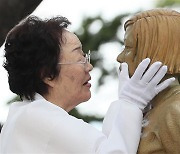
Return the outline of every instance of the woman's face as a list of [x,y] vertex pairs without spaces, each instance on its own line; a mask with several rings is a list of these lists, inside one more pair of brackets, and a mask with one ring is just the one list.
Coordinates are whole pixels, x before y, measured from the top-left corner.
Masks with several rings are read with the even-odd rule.
[[129,74],[132,76],[135,70],[136,66],[134,59],[136,58],[134,58],[135,56],[135,47],[134,43],[135,43],[133,36],[132,25],[129,25],[126,30],[124,37],[124,46],[125,46],[123,51],[118,55],[117,60],[117,61],[121,63],[126,62],[128,64],[129,68]]
[[[52,81],[51,86],[51,88],[49,88],[49,95],[52,96],[50,101],[61,107],[67,111],[69,111],[79,104],[80,103],[86,101],[90,99],[91,95],[90,89],[91,85],[89,82],[91,79],[91,77],[89,73],[93,68],[93,66],[88,62],[85,64],[68,64],[60,65],[60,73],[58,77]],[[64,29],[63,34],[63,39],[61,45],[61,50],[59,62],[61,63],[78,62],[83,60],[84,58],[84,53],[82,50],[82,46],[80,41],[76,35]]]

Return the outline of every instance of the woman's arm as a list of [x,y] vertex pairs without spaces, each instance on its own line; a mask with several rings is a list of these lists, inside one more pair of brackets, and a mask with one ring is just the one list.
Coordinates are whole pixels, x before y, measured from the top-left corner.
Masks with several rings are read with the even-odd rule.
[[157,62],[153,63],[147,71],[145,71],[150,63],[150,59],[144,59],[138,66],[133,76],[129,79],[128,66],[126,63],[121,64],[121,70],[118,75],[119,75],[119,83],[121,83],[119,86],[119,100],[110,106],[110,108],[104,120],[103,129],[103,133],[107,136],[111,135],[113,129],[119,125],[119,130],[127,151],[129,153],[136,153],[139,142],[141,129],[142,111],[153,97],[168,86],[175,79],[173,78],[169,79],[163,82],[159,86],[158,84],[162,78],[163,78],[167,71],[167,67],[165,66],[161,67],[161,63]]
[[169,79],[158,85],[159,82],[163,77],[168,69],[165,66],[160,69],[161,65],[159,62],[155,63],[145,72],[150,62],[150,59],[145,59],[137,68],[132,78],[129,78],[127,65],[124,65],[121,70],[119,77],[119,80],[123,79],[124,83],[123,87],[119,91],[119,100],[113,103],[110,107],[104,120],[103,127],[103,131],[101,132],[97,130],[90,125],[82,121],[77,119],[70,116],[64,117],[62,121],[57,120],[57,124],[55,128],[56,132],[52,134],[47,148],[48,152],[55,153],[61,152],[68,153],[96,153],[100,154],[113,153],[121,154],[136,153],[139,142],[141,127],[142,115],[142,111],[149,101],[159,92],[168,86],[174,79]]

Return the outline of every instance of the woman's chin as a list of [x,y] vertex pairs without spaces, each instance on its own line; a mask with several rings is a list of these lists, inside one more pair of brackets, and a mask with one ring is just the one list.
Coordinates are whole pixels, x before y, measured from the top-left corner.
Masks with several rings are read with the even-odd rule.
[[85,102],[88,101],[91,97],[91,92],[90,92],[86,95],[87,96],[83,98],[81,102]]

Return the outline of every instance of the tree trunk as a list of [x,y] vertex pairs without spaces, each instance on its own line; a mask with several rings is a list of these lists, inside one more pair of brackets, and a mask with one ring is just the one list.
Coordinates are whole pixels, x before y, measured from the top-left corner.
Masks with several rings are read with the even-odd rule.
[[0,47],[4,42],[5,38],[9,30],[13,27],[22,19],[33,12],[39,4],[40,4],[42,0],[0,0]]

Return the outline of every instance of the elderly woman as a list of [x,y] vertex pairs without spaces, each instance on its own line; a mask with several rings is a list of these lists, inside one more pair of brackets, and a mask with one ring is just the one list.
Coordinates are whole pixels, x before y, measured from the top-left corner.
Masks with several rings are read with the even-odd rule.
[[151,102],[151,108],[154,108],[148,112],[144,118],[143,129],[142,135],[139,148],[138,153],[143,154],[147,154],[154,153],[158,154],[167,153],[180,153],[180,87],[180,31],[179,27],[180,23],[180,13],[172,10],[162,9],[154,9],[138,13],[125,22],[125,35],[124,42],[125,48],[122,53],[118,57],[118,62],[128,62],[131,76],[134,73],[135,69],[140,61],[148,56],[152,61],[150,62],[159,61],[168,66],[168,70],[167,73],[163,79],[164,80],[169,77],[174,77],[175,81],[166,89],[157,95]]
[[[24,20],[17,25],[8,33],[5,44],[5,61],[4,66],[8,73],[10,90],[21,97],[23,101],[13,103],[10,108],[8,117],[1,134],[0,139],[0,153],[58,153],[103,153],[101,154],[110,153],[136,153],[137,148],[140,136],[142,116],[142,111],[149,101],[159,92],[168,86],[174,79],[169,79],[158,85],[159,82],[165,74],[167,70],[167,66],[161,66],[160,62],[153,63],[146,73],[145,71],[151,60],[145,59],[138,67],[132,78],[129,78],[127,64],[122,64],[119,73],[119,80],[123,82],[123,87],[119,88],[119,100],[112,103],[105,117],[103,124],[102,132],[97,130],[93,127],[83,121],[69,115],[68,112],[79,104],[90,99],[91,95],[90,89],[91,85],[89,82],[91,79],[89,72],[94,68],[90,63],[90,55],[86,55],[82,50],[82,44],[76,35],[66,29],[70,23],[65,17],[58,17],[47,20],[42,20],[33,16]],[[145,89],[146,93],[143,92]]]

